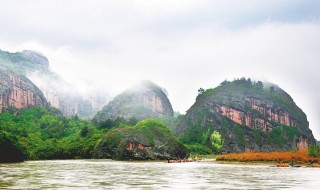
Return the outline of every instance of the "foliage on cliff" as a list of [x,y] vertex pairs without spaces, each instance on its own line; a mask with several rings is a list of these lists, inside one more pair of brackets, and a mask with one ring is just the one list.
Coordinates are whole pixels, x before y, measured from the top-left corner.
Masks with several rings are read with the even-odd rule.
[[[218,87],[211,89],[199,89],[199,93],[195,102],[184,117],[173,129],[174,133],[183,144],[206,146],[211,149],[212,147],[208,133],[212,133],[215,130],[221,134],[224,144],[221,150],[223,152],[241,152],[254,150],[255,151],[283,151],[296,149],[299,143],[304,142],[310,144],[314,144],[315,140],[310,129],[306,116],[301,109],[297,106],[289,95],[277,86],[269,83],[256,82],[249,79],[242,78],[231,81],[224,81]],[[285,125],[288,123],[292,124],[295,126]]]
[[309,147],[308,150],[308,155],[311,157],[319,157],[320,159],[320,147],[318,144],[317,146],[313,145]]
[[104,121],[108,119],[113,119],[117,117],[122,117],[127,120],[132,119],[136,119],[140,121],[144,119],[170,116],[173,117],[173,110],[170,102],[166,94],[165,90],[154,83],[150,81],[143,81],[142,83],[129,89],[118,95],[110,102],[99,112],[98,112],[94,118],[95,122],[100,122]]
[[95,157],[100,158],[110,158],[122,160],[127,160],[131,159],[136,160],[146,160],[153,159],[151,160],[162,159],[169,159],[184,158],[189,156],[188,150],[173,137],[170,130],[167,126],[160,122],[152,119],[148,119],[142,121],[138,123],[133,127],[129,126],[122,126],[118,128],[113,129],[107,133],[95,151]]

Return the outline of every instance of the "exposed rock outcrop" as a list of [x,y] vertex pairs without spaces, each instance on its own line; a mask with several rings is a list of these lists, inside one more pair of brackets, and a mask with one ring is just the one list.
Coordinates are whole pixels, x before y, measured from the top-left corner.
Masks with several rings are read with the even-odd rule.
[[148,118],[152,118],[164,116],[173,116],[173,110],[170,102],[164,90],[152,82],[148,81],[144,81],[139,85],[129,89],[117,96],[102,109],[94,118],[94,120],[99,121],[103,121],[109,119],[113,119],[117,117],[122,117],[126,119],[135,118],[141,120]]
[[188,150],[173,137],[168,127],[161,123],[152,119],[148,119],[138,123],[136,126],[132,127],[122,128],[118,128],[114,129],[107,133],[94,152],[94,158],[110,158],[120,160],[163,160],[183,158],[187,158],[189,154]]
[[224,105],[217,105],[215,110],[221,113],[222,115],[227,117],[233,121],[239,124],[244,125],[253,129],[258,129],[264,131],[268,131],[272,130],[273,126],[272,127],[271,121],[282,124],[282,125],[298,127],[297,123],[294,118],[291,117],[288,112],[278,107],[274,106],[272,102],[263,101],[255,98],[246,98],[245,102],[247,110],[248,109],[256,110],[261,113],[257,115],[252,114],[252,113],[247,111],[241,110]]
[[38,106],[47,107],[47,102],[44,96],[40,90],[28,79],[24,76],[15,74],[12,72],[0,71],[0,113],[5,112],[3,111],[8,111],[10,107],[16,108],[18,109],[27,108],[31,106]]
[[200,93],[194,105],[188,110],[186,115],[174,129],[175,135],[181,137],[187,143],[198,143],[210,146],[209,140],[201,140],[202,136],[209,128],[209,131],[217,130],[221,133],[224,141],[223,152],[265,151],[284,151],[297,148],[301,150],[307,149],[310,144],[315,144],[316,142],[310,129],[306,116],[303,112],[294,102],[290,96],[277,86],[268,84],[268,88],[264,88],[262,82],[253,82],[249,79],[239,79],[232,82],[225,81],[219,86],[213,89],[209,89]]

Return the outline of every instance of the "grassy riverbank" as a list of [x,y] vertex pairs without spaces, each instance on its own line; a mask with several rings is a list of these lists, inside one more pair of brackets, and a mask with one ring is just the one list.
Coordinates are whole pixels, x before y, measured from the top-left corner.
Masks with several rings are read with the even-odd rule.
[[316,166],[320,164],[320,158],[316,158],[308,156],[308,151],[297,151],[293,152],[258,152],[238,153],[240,154],[234,153],[222,155],[217,156],[216,159],[218,161],[229,162],[236,163],[234,162],[249,163],[278,163],[276,162],[285,163],[289,163],[293,160],[295,164],[304,165],[314,165]]

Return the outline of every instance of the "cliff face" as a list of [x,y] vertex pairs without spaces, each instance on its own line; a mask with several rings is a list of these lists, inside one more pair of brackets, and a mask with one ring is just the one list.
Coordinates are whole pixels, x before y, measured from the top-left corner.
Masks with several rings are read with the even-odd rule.
[[40,106],[47,107],[47,102],[41,91],[29,80],[25,77],[20,75],[15,74],[11,72],[0,71],[0,113],[5,112],[3,111],[8,111],[9,107],[13,107],[19,109],[26,108],[30,106]]
[[174,129],[175,134],[185,141],[184,143],[201,143],[205,142],[204,145],[208,145],[207,140],[201,140],[201,135],[209,129],[209,131],[217,130],[221,133],[224,141],[224,145],[221,151],[228,152],[261,151],[281,151],[290,150],[295,148],[303,150],[308,148],[309,144],[315,144],[315,140],[309,126],[306,116],[303,112],[294,102],[290,96],[277,86],[271,86],[268,88],[264,88],[261,82],[256,83],[245,79],[241,79],[231,82],[225,82],[215,89],[209,89],[199,94],[195,103],[188,111],[186,115]]
[[3,51],[0,50],[0,69],[10,71],[28,77],[34,84],[38,86],[43,93],[50,105],[60,109],[65,116],[70,116],[77,115],[82,118],[88,118],[93,117],[96,112],[100,110],[106,104],[108,100],[108,96],[106,94],[98,95],[95,93],[90,94],[90,96],[85,96],[79,95],[73,87],[65,82],[65,81],[56,74],[50,70],[49,62],[47,58],[38,52],[35,51],[25,50],[21,52],[12,53]]
[[253,129],[256,129],[264,131],[271,131],[274,126],[269,122],[275,122],[283,125],[290,126],[298,127],[297,121],[286,111],[276,106],[270,101],[264,101],[253,97],[248,97],[250,98],[246,98],[244,102],[238,102],[248,109],[259,111],[259,115],[255,116],[250,113],[251,112],[243,111],[224,105],[216,105],[217,112],[226,117],[239,124],[244,125]]
[[113,119],[117,117],[122,117],[126,119],[135,118],[141,120],[148,118],[152,118],[164,116],[173,116],[173,110],[171,104],[164,91],[160,87],[153,83],[149,81],[145,81],[139,85],[132,88],[115,97],[113,101],[110,102],[93,118],[97,121],[103,121],[109,119]]

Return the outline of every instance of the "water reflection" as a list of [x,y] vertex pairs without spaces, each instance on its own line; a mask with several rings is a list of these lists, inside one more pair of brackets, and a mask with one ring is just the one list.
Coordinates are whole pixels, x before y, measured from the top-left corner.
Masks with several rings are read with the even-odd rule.
[[170,164],[163,162],[125,162],[106,160],[60,160],[58,161],[32,161],[16,164],[0,164],[0,188],[11,189],[41,189],[45,188],[82,189],[102,189],[106,188],[115,189],[211,189],[279,189],[283,188],[298,189],[318,189],[320,182],[319,180],[320,168],[274,168],[266,166],[234,165],[218,164],[214,162],[210,162],[180,163]]

